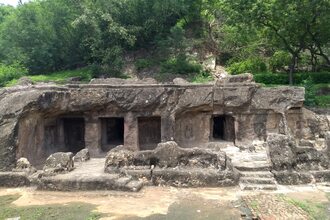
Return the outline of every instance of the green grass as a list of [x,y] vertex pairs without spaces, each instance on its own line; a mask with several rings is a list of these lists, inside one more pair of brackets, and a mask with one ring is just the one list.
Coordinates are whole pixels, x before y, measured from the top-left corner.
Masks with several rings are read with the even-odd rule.
[[101,214],[94,212],[95,206],[89,204],[81,203],[72,203],[60,205],[31,206],[20,207],[10,204],[21,196],[17,195],[10,195],[8,196],[0,196],[0,218],[1,220],[9,218],[19,217],[23,220],[58,220],[56,219],[74,220],[78,219],[95,220],[101,218],[102,216]]
[[[284,195],[279,195],[280,198],[289,203],[295,206],[299,207],[303,210],[309,215],[311,219],[318,220],[326,220],[330,219],[328,217],[329,214],[327,208],[328,210],[329,202],[328,204],[324,203],[314,202],[307,200],[299,200],[290,198]],[[330,193],[328,196],[329,199],[330,195]]]
[[330,107],[330,95],[326,95],[322,96],[316,96],[315,99],[316,105],[321,107],[328,108]]
[[[68,78],[75,77],[80,77],[82,82],[87,82],[91,80],[93,75],[91,70],[88,68],[84,68],[80,69],[74,70],[69,70],[63,71],[47,74],[36,75],[30,76],[26,76],[34,82],[54,82],[59,84],[66,83],[68,79]],[[18,80],[19,79],[14,79],[5,84],[6,88],[7,87],[13,86],[17,84]]]

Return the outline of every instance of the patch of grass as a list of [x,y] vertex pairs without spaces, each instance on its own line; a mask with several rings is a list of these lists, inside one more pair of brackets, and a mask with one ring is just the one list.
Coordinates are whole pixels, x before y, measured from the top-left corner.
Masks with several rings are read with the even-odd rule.
[[330,95],[326,95],[322,96],[316,96],[315,99],[316,105],[318,106],[327,108],[330,107]]
[[83,219],[93,220],[100,219],[102,215],[93,211],[94,207],[93,205],[82,203],[71,203],[63,205],[56,205],[34,206],[18,207],[11,204],[21,196],[17,195],[9,195],[7,196],[0,196],[0,219],[5,219],[9,218],[20,217],[20,219],[29,220],[51,220],[64,219],[68,220]]
[[27,74],[28,71],[24,68],[17,64],[15,65],[9,65],[11,66],[5,65],[0,63],[0,87],[4,86],[7,83],[12,80],[16,80],[21,77]]
[[329,204],[320,203],[314,202],[307,200],[299,200],[290,198],[284,195],[280,195],[280,199],[281,198],[285,201],[295,206],[299,207],[307,213],[312,218],[310,219],[321,220],[327,220],[328,218],[328,212],[327,208]]
[[257,201],[255,200],[253,200],[250,204],[251,208],[254,208],[252,209],[257,210],[259,206]]
[[[49,74],[42,74],[40,75],[26,76],[34,82],[53,82],[61,84],[67,82],[68,79],[72,77],[79,77],[83,82],[87,82],[91,80],[92,78],[92,71],[88,68],[84,68],[80,69],[74,70],[69,70],[51,73]],[[10,81],[4,86],[8,87],[16,85],[18,81],[18,79],[14,79]]]

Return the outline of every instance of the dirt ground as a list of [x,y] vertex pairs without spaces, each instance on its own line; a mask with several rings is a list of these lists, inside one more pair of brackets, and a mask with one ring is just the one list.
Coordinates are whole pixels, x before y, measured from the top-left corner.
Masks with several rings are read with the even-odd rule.
[[[238,187],[222,188],[185,188],[163,187],[146,187],[138,193],[132,193],[108,191],[86,192],[59,192],[37,191],[33,188],[20,188],[10,189],[4,188],[0,189],[0,196],[15,195],[21,196],[10,204],[16,207],[42,206],[59,204],[63,205],[73,203],[85,203],[93,205],[94,211],[102,214],[101,220],[127,219],[131,220],[140,219],[187,219],[191,220],[196,219],[240,219],[249,214],[249,209],[251,209],[251,214],[261,214],[259,213],[253,213],[253,208],[263,213],[263,205],[268,201],[273,201],[267,209],[267,213],[273,209],[274,214],[272,218],[260,218],[263,219],[288,219],[285,214],[277,218],[275,210],[280,210],[281,213],[286,212],[286,207],[291,207],[289,211],[302,213],[299,219],[313,219],[308,210],[299,203],[295,204],[294,201],[308,201],[310,205],[315,203],[324,205],[325,211],[329,210],[330,217],[329,187],[323,188],[312,186],[306,186],[304,187],[291,187],[283,188],[278,191],[274,192],[241,191]],[[281,209],[276,208],[276,201],[282,202]],[[278,198],[286,198],[282,200],[278,200]],[[326,217],[323,219],[330,219]]]

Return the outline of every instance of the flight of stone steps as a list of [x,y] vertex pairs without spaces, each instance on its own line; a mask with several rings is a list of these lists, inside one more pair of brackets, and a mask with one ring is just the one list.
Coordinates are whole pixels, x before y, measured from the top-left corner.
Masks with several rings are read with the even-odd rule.
[[240,180],[239,184],[242,190],[276,190],[277,188],[276,181],[273,174],[270,172],[271,168],[271,165],[267,155],[266,150],[260,150],[256,152],[244,151],[240,151],[240,149],[234,146],[223,149],[227,154],[228,157],[231,158],[233,166],[240,172]]

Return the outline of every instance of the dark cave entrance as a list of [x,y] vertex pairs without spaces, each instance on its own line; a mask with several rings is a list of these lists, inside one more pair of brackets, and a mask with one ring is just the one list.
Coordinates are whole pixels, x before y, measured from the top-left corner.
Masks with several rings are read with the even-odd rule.
[[148,150],[155,149],[157,145],[157,144],[161,142],[161,117],[141,117],[139,118],[138,119],[138,132],[139,146],[140,150]]
[[84,118],[63,118],[64,138],[64,142],[66,150],[70,152],[76,153],[85,148],[85,122]]
[[117,117],[113,117],[111,118],[103,118],[101,119],[102,133],[101,137],[102,143],[102,151],[106,152],[119,145],[123,145],[124,143],[124,118]]
[[235,139],[235,119],[231,116],[224,115],[221,115],[217,116],[213,116],[211,126],[212,124],[211,130],[212,128],[212,136],[213,140],[217,140],[234,141]]

